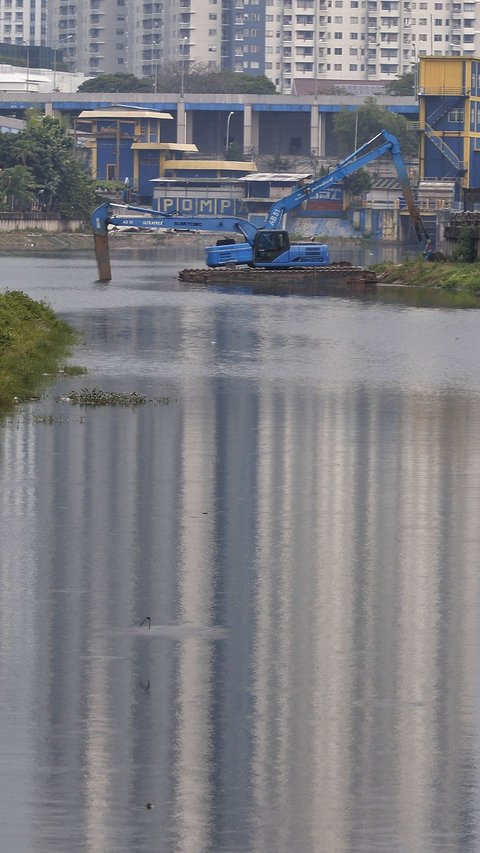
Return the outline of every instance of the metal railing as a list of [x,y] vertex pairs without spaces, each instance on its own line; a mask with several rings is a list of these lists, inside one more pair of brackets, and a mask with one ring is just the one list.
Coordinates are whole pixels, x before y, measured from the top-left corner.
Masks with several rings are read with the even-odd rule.
[[463,86],[450,87],[442,85],[432,85],[419,87],[418,94],[424,96],[433,96],[437,95],[450,96],[468,96],[472,93],[470,87],[461,87]]

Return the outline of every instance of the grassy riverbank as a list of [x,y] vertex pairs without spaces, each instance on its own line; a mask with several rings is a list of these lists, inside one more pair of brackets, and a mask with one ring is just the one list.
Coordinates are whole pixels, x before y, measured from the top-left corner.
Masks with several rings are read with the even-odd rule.
[[378,264],[373,267],[380,281],[386,284],[401,285],[422,288],[439,288],[444,291],[464,293],[468,293],[473,296],[480,295],[480,263],[459,263],[447,261],[427,262],[422,257],[399,264]]
[[29,399],[37,393],[44,383],[46,375],[56,373],[62,360],[75,340],[75,333],[66,323],[58,319],[52,309],[43,303],[35,302],[22,292],[12,291],[0,295],[0,412],[9,410],[15,402]]

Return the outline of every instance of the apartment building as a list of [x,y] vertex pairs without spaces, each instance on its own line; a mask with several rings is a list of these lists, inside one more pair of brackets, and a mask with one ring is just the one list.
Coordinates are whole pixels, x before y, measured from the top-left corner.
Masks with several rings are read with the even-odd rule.
[[47,43],[47,0],[0,0],[0,41],[8,44],[27,45],[34,44],[39,45]]
[[391,80],[415,68],[420,56],[433,55],[474,55],[480,48],[475,2],[451,2],[447,0],[270,0],[265,6],[266,29],[265,34],[265,72],[277,85],[280,91],[289,93],[294,79],[309,78],[344,80]]
[[[162,23],[163,41],[161,52],[162,61],[186,63],[198,60],[219,68],[254,74],[265,74],[274,81],[280,92],[290,93],[294,79],[310,78],[344,80],[391,80],[404,73],[414,70],[420,56],[464,55],[473,56],[480,51],[480,17],[475,15],[476,4],[471,0],[456,2],[449,0],[262,0],[171,0],[164,8]],[[140,32],[148,42],[148,34],[140,24]]]
[[128,70],[140,77],[150,77],[155,80],[158,69],[164,60],[163,50],[164,42],[164,15],[163,11],[164,5],[168,5],[168,0],[164,4],[163,0],[130,0],[128,8]]
[[185,71],[194,60],[215,68],[253,74],[266,74],[283,94],[291,92],[294,79],[391,80],[415,68],[421,56],[461,55],[471,57],[480,53],[480,12],[474,0],[312,0],[81,0],[0,0],[0,41],[20,45],[46,44],[62,49],[70,69],[93,75],[125,71],[154,78],[160,64],[179,63]]

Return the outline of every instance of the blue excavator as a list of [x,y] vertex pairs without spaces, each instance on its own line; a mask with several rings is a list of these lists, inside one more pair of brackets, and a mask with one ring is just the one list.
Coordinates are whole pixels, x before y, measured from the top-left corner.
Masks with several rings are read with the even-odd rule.
[[[418,240],[428,243],[429,237],[415,203],[398,139],[386,130],[382,131],[343,160],[329,173],[299,188],[272,204],[262,225],[258,226],[246,219],[231,216],[223,217],[200,216],[196,217],[185,217],[174,214],[166,214],[156,210],[132,205],[118,205],[104,203],[95,210],[91,219],[99,277],[100,281],[110,281],[111,271],[108,237],[108,226],[119,226],[142,229],[208,232],[221,232],[230,236],[219,240],[216,245],[206,248],[206,264],[210,267],[245,265],[255,268],[274,269],[289,269],[327,266],[330,262],[329,250],[325,244],[307,242],[291,243],[289,234],[285,227],[285,221],[288,213],[298,208],[309,198],[333,185],[385,154],[391,155],[401,184],[405,200]],[[117,207],[133,212],[134,216],[113,213],[111,209]],[[240,243],[234,239],[237,235],[242,239]]]

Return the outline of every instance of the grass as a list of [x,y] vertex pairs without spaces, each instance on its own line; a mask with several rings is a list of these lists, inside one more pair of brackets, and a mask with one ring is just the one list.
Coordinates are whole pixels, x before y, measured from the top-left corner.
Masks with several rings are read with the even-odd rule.
[[76,337],[74,330],[63,321],[59,320],[51,308],[43,302],[36,302],[21,291],[8,291],[0,295],[0,411],[8,411],[15,403],[31,399],[36,396],[48,380],[46,376],[58,374],[60,362],[67,354]]
[[400,264],[377,264],[372,267],[381,282],[391,284],[399,284],[424,288],[439,288],[446,291],[464,292],[473,295],[480,294],[480,264],[474,263],[463,263],[446,261],[428,262],[421,258],[416,258]]

